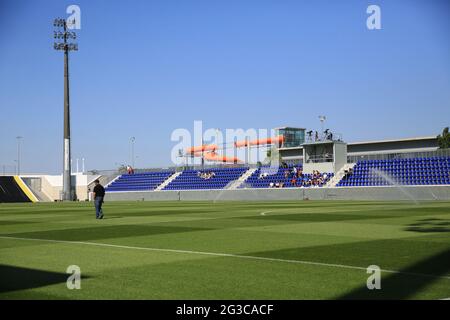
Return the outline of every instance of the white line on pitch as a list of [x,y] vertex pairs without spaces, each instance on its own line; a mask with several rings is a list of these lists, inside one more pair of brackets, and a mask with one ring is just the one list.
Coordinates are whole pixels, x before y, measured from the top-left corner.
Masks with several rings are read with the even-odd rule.
[[[64,240],[45,239],[27,238],[4,236],[0,236],[0,239],[15,240],[34,241],[55,243],[72,244],[85,245],[126,249],[162,252],[166,252],[186,254],[193,254],[209,256],[226,257],[254,260],[258,260],[274,262],[279,262],[297,264],[312,265],[330,267],[360,270],[366,271],[368,268],[362,267],[339,264],[325,263],[300,260],[294,260],[256,256],[222,253],[207,252],[186,250],[143,247],[110,244],[93,242],[72,241]],[[392,270],[382,269],[380,271],[387,273],[391,273],[422,277],[427,277],[447,279],[450,280],[450,276],[438,276],[430,274],[414,273]]]

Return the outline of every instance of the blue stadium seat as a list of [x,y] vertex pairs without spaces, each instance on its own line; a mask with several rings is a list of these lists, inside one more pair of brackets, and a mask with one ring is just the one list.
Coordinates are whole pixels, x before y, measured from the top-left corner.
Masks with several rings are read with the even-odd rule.
[[[217,189],[222,189],[234,181],[238,180],[242,174],[246,172],[249,168],[247,167],[239,167],[237,168],[215,168],[199,170],[186,170],[167,185],[163,190],[194,190]],[[208,178],[205,176],[210,173],[214,175]]]
[[337,185],[338,187],[349,186],[369,186],[392,185],[435,185],[450,184],[450,157],[435,157],[425,158],[421,157],[419,158],[380,160],[366,160],[357,162],[353,169],[353,173],[343,178]]
[[171,171],[167,171],[155,172],[151,172],[131,174],[124,174],[120,176],[109,185],[106,188],[106,192],[123,191],[151,191],[155,189],[174,173],[174,171]]

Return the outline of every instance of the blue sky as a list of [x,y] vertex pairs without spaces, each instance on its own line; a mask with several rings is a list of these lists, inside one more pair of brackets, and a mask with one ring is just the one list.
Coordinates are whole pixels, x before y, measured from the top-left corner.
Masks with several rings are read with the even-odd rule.
[[[170,166],[170,152],[175,143],[170,140],[171,131],[178,128],[193,129],[193,120],[202,120],[205,128],[271,128],[285,125],[319,129],[318,114],[327,115],[327,127],[342,134],[346,142],[438,134],[450,121],[450,4],[446,0],[346,1],[213,0],[197,1],[45,1],[1,0],[0,7],[0,165],[14,165],[17,134],[24,137],[22,151],[22,172],[41,172],[56,173],[62,171],[63,69],[63,54],[53,50],[53,17],[66,17],[66,6],[77,3],[81,9],[81,29],[78,33],[79,51],[71,55],[70,66],[71,80],[72,158],[86,158],[87,169],[109,169],[130,161],[129,137],[136,136],[137,167]],[[366,7],[371,4],[380,5],[382,30],[366,29]]]

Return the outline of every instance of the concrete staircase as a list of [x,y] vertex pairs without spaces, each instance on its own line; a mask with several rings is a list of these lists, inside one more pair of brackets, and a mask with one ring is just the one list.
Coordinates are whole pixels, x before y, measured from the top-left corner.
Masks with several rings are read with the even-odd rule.
[[356,163],[347,163],[329,180],[325,186],[326,187],[336,187],[336,186],[339,182],[345,175],[345,171],[348,170],[356,165]]
[[29,187],[32,192],[36,197],[39,201],[40,202],[51,202],[52,200],[49,196],[42,191],[34,188],[31,188],[29,185]]
[[153,191],[160,191],[162,190],[175,179],[180,175],[182,174],[182,171],[178,172],[176,172],[169,177],[161,184]]
[[227,187],[225,188],[228,190],[234,190],[238,189],[241,184],[245,182],[257,169],[258,168],[249,168],[244,174],[240,176],[238,180],[236,180],[233,182]]
[[[35,183],[30,182],[30,180],[20,178],[37,199],[40,202],[52,202],[52,201],[51,197],[42,190],[41,183],[38,184],[40,185],[36,185]],[[40,178],[39,181],[42,181]]]
[[[119,178],[121,177],[120,173],[119,175],[109,176],[102,176],[99,178],[100,184],[102,184],[105,188],[112,184],[115,181]],[[89,186],[92,190],[94,186],[95,186],[92,181],[92,185],[90,184]]]

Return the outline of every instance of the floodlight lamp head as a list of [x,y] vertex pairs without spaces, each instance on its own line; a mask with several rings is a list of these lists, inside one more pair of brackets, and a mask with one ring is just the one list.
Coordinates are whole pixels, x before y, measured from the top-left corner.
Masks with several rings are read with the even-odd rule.
[[76,25],[76,21],[74,17],[72,20],[67,19],[69,20],[67,20],[67,25],[69,28],[70,29],[71,27]]
[[78,51],[78,45],[75,43],[70,43],[68,44],[67,45],[67,50],[70,51]]
[[60,18],[56,18],[55,20],[54,18],[53,26],[56,27],[64,27],[66,24],[65,20]]

